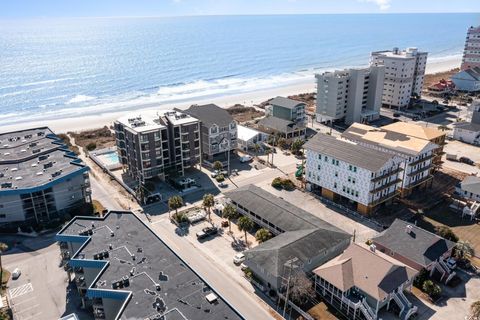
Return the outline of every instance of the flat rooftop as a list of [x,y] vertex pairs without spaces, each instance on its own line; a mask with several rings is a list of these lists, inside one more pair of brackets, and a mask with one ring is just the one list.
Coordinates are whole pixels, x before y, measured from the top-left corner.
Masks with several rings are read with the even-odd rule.
[[44,185],[48,183],[62,178],[72,173],[82,170],[86,170],[85,165],[63,145],[50,129],[46,128],[39,128],[27,130],[0,134],[0,139],[2,147],[0,149],[0,192],[7,190],[27,189]]
[[360,141],[375,145],[411,156],[416,156],[429,150],[436,149],[437,145],[427,140],[418,138],[401,133],[395,132],[358,123],[353,123],[347,130],[343,132],[341,136],[349,140]]
[[446,135],[444,132],[433,127],[429,127],[409,122],[403,122],[399,121],[401,122],[396,122],[382,127],[380,128],[385,130],[399,133],[418,138],[426,140],[432,140]]
[[[94,255],[104,251],[108,252],[108,258],[101,259],[110,263],[90,288],[112,291],[127,291],[133,294],[121,313],[119,319],[176,319],[182,320],[207,319],[219,320],[224,319],[244,319],[216,293],[150,229],[131,212],[110,212],[103,218],[76,217],[65,228],[60,231],[58,235],[76,235],[88,229],[93,230],[89,242],[73,256],[73,259],[94,259]],[[129,280],[129,285],[122,288],[113,289],[112,284],[126,276]],[[210,303],[206,300],[206,296],[212,293],[219,297],[215,303]],[[159,312],[154,306],[155,301],[163,300],[164,310]],[[161,287],[157,290],[156,284]]]
[[162,114],[155,110],[147,110],[140,113],[132,113],[117,119],[119,123],[135,132],[146,132],[154,130],[158,130],[166,127],[160,123],[160,118]]
[[199,120],[185,113],[173,110],[171,110],[164,112],[165,119],[166,117],[171,124],[175,125],[180,125],[194,123],[199,121]]

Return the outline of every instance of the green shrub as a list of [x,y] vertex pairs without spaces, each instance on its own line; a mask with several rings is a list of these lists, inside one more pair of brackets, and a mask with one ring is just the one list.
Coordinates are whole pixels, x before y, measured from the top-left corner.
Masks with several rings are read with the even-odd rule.
[[423,285],[426,280],[428,280],[429,273],[428,272],[426,269],[422,269],[419,273],[415,278],[413,284],[416,287],[422,290],[423,290]]
[[454,242],[458,242],[459,238],[458,237],[449,227],[443,226],[436,226],[435,229],[436,234],[446,239]]
[[275,178],[274,178],[271,184],[272,187],[279,189],[281,189],[283,185],[282,183],[282,179],[279,177]]
[[91,151],[95,150],[97,146],[95,142],[90,142],[90,143],[86,145],[86,149],[89,151]]
[[422,290],[426,293],[432,298],[436,298],[440,296],[442,291],[440,287],[432,281],[431,280],[427,280],[423,283],[422,288]]
[[283,179],[282,182],[282,186],[285,190],[289,191],[295,189],[295,186],[293,182],[289,179]]
[[217,182],[221,182],[225,180],[225,178],[223,174],[220,174],[215,177],[217,178],[215,178]]

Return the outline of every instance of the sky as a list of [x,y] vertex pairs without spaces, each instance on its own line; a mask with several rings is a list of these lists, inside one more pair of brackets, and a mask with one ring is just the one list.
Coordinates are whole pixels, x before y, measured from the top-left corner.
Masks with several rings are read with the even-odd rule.
[[480,12],[480,0],[0,0],[0,18],[62,17],[115,17],[138,16],[171,16],[206,15],[287,14],[344,13],[392,13],[433,12]]

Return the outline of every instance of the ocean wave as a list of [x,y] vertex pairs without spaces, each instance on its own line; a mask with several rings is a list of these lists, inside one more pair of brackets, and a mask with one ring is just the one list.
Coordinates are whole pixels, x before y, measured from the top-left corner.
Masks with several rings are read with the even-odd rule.
[[80,95],[76,95],[72,98],[66,102],[66,104],[70,104],[79,103],[90,101],[95,99],[96,98],[91,96],[85,95],[78,94]]

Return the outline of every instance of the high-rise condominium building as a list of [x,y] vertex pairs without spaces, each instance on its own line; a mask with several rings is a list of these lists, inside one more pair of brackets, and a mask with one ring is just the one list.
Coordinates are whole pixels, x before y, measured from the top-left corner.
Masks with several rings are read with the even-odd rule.
[[385,77],[383,89],[382,103],[386,106],[400,108],[408,106],[410,99],[413,95],[421,96],[421,92],[423,87],[426,64],[428,53],[418,51],[417,48],[410,48],[400,51],[397,47],[390,51],[382,51],[372,52],[370,61],[370,65],[385,65]]
[[125,116],[115,121],[116,140],[119,156],[129,175],[134,178],[143,182],[147,179],[158,177],[162,179],[169,175],[173,176],[178,175],[183,176],[185,169],[192,167],[200,162],[200,122],[195,118],[177,111],[169,111],[160,113],[155,111],[146,111],[141,114]]
[[316,111],[316,118],[318,122],[329,122],[343,120],[348,124],[356,122],[366,122],[378,119],[380,114],[380,108],[382,104],[382,94],[385,72],[385,66],[378,65],[360,69],[351,69],[339,70],[316,75],[317,90]]
[[466,39],[465,44],[464,52],[462,61],[461,70],[465,70],[476,67],[480,67],[480,26],[476,27],[471,26],[468,30]]

